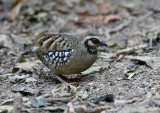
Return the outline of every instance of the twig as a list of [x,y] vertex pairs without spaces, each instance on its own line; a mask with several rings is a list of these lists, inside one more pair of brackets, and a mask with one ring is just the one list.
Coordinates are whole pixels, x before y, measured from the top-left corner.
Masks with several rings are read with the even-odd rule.
[[148,12],[148,13],[138,19],[137,22],[142,22],[143,21],[153,14],[153,12]]
[[13,107],[14,105],[13,113],[21,113],[22,103],[22,95],[20,93],[16,93],[14,96],[14,100]]
[[116,27],[115,28],[106,30],[105,34],[108,39],[111,38],[110,34],[121,30],[123,29],[131,23],[131,22],[132,21],[128,20],[126,21],[125,21],[121,24]]
[[131,23],[131,21],[130,20],[126,21],[123,21],[125,22],[116,27],[110,30],[109,29],[109,33],[113,33],[119,31],[123,29]]
[[15,74],[9,73],[8,74],[0,75],[0,79],[6,78],[10,76],[13,76]]
[[116,53],[111,56],[112,57],[109,57],[113,59],[118,57],[119,55],[132,52],[133,51],[140,50],[138,49],[143,49],[149,46],[146,44],[142,45],[141,45],[130,48],[125,48],[127,49],[120,50]]
[[43,100],[50,103],[61,102],[67,102],[71,101],[71,100],[74,96],[70,97],[60,98],[44,98]]

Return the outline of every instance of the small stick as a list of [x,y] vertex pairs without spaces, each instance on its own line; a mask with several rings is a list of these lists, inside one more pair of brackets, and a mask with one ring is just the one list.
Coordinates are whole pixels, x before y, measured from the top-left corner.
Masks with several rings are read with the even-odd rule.
[[129,20],[127,21],[126,21],[114,28],[110,30],[109,29],[109,33],[113,33],[119,31],[123,29],[131,23],[131,21]]
[[67,97],[63,98],[65,97],[61,98],[44,98],[43,100],[50,103],[61,102],[67,102],[71,101],[71,100],[74,96],[70,97]]
[[128,21],[124,21],[123,23],[112,29],[110,29],[106,30],[105,34],[108,39],[112,38],[111,37],[111,33],[114,33],[123,29],[131,23],[131,21],[129,19]]
[[13,113],[21,113],[22,103],[22,95],[20,93],[16,93],[14,96],[14,100],[13,107],[14,105]]
[[137,20],[137,22],[142,22],[143,21],[153,14],[153,12],[149,12]]
[[143,49],[149,46],[146,44],[143,45],[141,45],[130,48],[125,48],[127,49],[120,50],[116,53],[111,56],[110,58],[113,59],[118,57],[119,55],[127,53],[141,49]]

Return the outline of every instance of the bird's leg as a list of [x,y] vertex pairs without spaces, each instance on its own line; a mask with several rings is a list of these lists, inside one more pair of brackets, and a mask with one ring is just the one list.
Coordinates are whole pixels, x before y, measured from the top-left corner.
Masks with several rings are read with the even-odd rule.
[[67,86],[69,86],[73,84],[77,84],[77,82],[75,82],[69,83],[62,79],[62,76],[64,79],[64,76],[60,75],[55,75],[55,78],[61,82],[62,83],[66,85]]

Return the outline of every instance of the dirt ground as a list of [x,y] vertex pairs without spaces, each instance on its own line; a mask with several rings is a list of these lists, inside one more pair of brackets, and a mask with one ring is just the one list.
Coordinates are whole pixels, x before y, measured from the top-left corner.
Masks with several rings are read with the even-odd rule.
[[[160,0],[70,0],[66,1],[60,0],[16,0],[15,2],[11,0],[1,0],[0,3],[0,81],[0,112],[5,113],[9,112],[36,113],[52,112],[79,113],[146,113],[160,113],[160,59],[159,55],[160,51],[159,41],[160,37]],[[103,40],[107,42],[108,46],[107,48],[102,48],[103,52],[99,53],[99,57],[92,67],[90,72],[83,73],[78,75],[64,75],[72,81],[71,78],[83,77],[83,79],[73,80],[78,82],[78,84],[71,87],[66,87],[54,78],[51,71],[40,62],[35,55],[27,52],[31,46],[35,36],[41,32],[46,33],[61,33],[74,35],[80,38],[89,33],[94,33],[102,35]]]

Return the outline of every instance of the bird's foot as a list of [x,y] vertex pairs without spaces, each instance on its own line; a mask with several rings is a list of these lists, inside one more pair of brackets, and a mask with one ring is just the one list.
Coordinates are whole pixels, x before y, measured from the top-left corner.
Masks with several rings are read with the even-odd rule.
[[[66,82],[65,80],[62,79],[62,77],[59,77],[63,75],[55,75],[55,78],[58,80],[62,83],[65,84],[66,86],[74,85],[74,84],[79,84],[77,82],[68,83],[68,82]],[[64,77],[64,76],[63,77]]]

